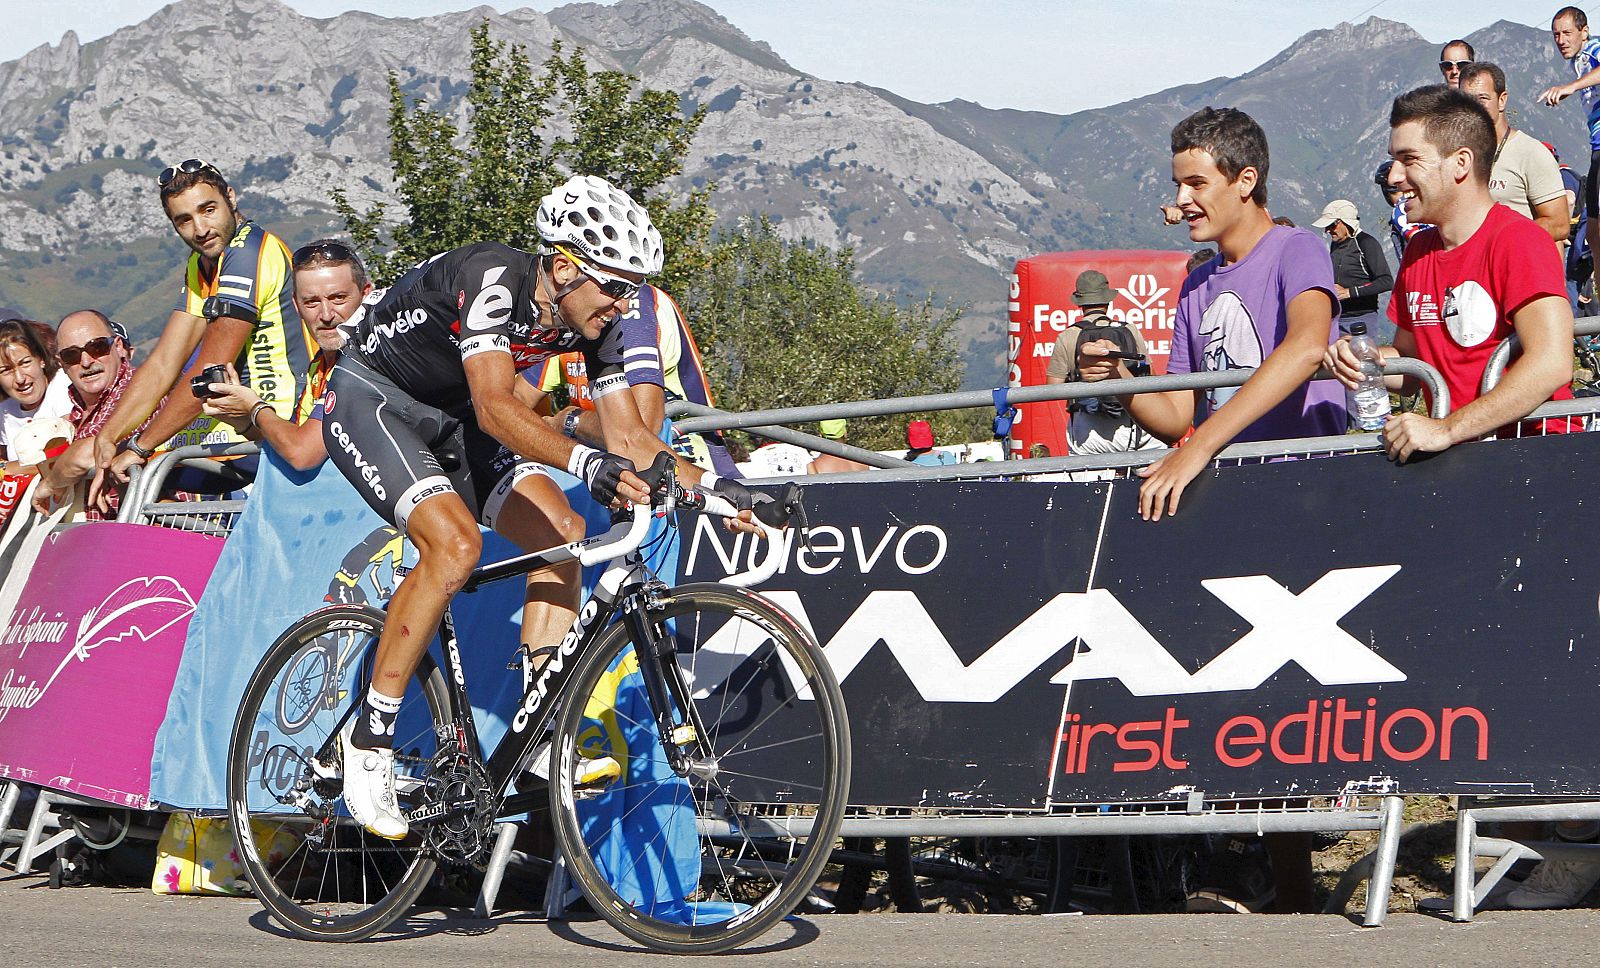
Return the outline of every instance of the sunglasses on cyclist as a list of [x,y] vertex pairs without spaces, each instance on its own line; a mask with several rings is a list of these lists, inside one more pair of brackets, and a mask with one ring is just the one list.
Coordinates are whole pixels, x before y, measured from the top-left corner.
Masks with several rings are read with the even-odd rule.
[[1445,60],[1439,61],[1439,67],[1442,73],[1447,73],[1453,69],[1459,70],[1475,62],[1471,60],[1461,60],[1457,61]]
[[112,348],[113,340],[109,337],[99,337],[88,341],[80,346],[63,347],[58,350],[57,355],[60,362],[66,366],[77,365],[85,354],[97,358],[106,356]]
[[358,258],[353,249],[339,242],[322,242],[309,244],[294,251],[292,255],[292,267],[298,270],[314,260],[332,262],[358,262]]
[[218,171],[211,163],[200,159],[189,159],[181,162],[177,165],[165,168],[158,176],[158,187],[164,187],[180,174],[194,174],[204,170]]
[[587,264],[584,260],[568,251],[565,247],[559,245],[555,248],[564,255],[586,276],[595,283],[602,293],[612,299],[631,299],[637,295],[642,286],[642,282],[636,282],[602,271]]

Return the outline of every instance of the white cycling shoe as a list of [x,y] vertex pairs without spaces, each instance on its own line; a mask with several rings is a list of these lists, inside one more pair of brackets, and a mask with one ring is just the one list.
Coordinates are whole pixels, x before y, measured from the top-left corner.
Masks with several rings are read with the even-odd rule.
[[340,733],[340,743],[343,761],[343,790],[346,807],[352,818],[375,836],[397,841],[407,837],[409,825],[398,804],[395,789],[394,753],[392,749],[361,749],[351,743],[351,734],[355,724],[353,718]]

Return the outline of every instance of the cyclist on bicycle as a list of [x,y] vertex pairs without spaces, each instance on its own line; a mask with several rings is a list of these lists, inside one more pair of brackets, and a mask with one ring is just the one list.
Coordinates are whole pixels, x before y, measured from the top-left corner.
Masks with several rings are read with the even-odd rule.
[[[661,240],[646,211],[625,193],[596,176],[575,176],[542,199],[535,221],[542,242],[534,254],[491,242],[467,245],[424,261],[369,299],[344,356],[329,378],[323,430],[329,456],[375,511],[404,531],[418,550],[418,561],[390,600],[364,704],[340,736],[345,801],[351,816],[376,836],[399,840],[409,829],[394,792],[393,727],[405,688],[439,624],[448,602],[479,562],[479,520],[529,551],[583,539],[584,525],[543,465],[561,466],[584,481],[594,499],[608,506],[651,499],[645,483],[634,471],[667,448],[644,429],[627,387],[620,330],[612,324],[663,259]],[[604,440],[620,454],[585,446],[551,429],[532,409],[535,392],[517,373],[571,349],[584,352]],[[537,657],[539,644],[556,642],[575,620],[580,584],[579,565],[573,562],[529,576],[523,619],[522,646]],[[706,474],[680,458],[677,468],[685,483],[713,491],[748,510],[753,494],[736,482]],[[745,509],[738,527],[755,530]]]

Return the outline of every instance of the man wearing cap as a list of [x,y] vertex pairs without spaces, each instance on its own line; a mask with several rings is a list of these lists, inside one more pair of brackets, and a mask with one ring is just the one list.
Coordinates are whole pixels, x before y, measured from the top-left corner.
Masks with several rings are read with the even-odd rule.
[[1492,161],[1489,189],[1494,200],[1537,222],[1558,245],[1567,241],[1570,228],[1570,211],[1558,165],[1550,151],[1539,141],[1522,131],[1512,128],[1506,114],[1508,95],[1505,75],[1501,68],[1489,62],[1476,62],[1463,68],[1460,88],[1482,104],[1494,125],[1496,147]]
[[925,420],[910,421],[907,430],[907,444],[909,449],[904,459],[913,463],[925,466],[939,466],[957,463],[956,456],[936,448],[934,436],[929,422]]
[[[1128,364],[1130,372],[1136,375],[1148,373],[1147,346],[1136,328],[1108,316],[1114,296],[1106,276],[1098,270],[1087,270],[1078,276],[1072,298],[1083,314],[1057,338],[1046,373],[1048,386],[1080,381],[1077,365],[1078,346],[1101,342],[1108,351],[1137,355]],[[1167,446],[1139,425],[1116,396],[1076,398],[1067,402],[1069,451],[1073,454],[1106,454],[1162,448]]]
[[[849,472],[871,470],[868,465],[852,460],[821,452],[811,461],[808,472],[812,474]],[[847,422],[843,417],[819,421],[819,435],[827,439],[845,443],[848,433]]]
[[1393,288],[1393,277],[1379,242],[1361,228],[1356,206],[1350,200],[1338,199],[1329,203],[1314,224],[1328,235],[1335,282],[1335,293],[1340,302],[1340,330],[1347,335],[1353,323],[1362,322],[1381,344],[1388,342],[1394,326],[1378,313],[1379,296]]

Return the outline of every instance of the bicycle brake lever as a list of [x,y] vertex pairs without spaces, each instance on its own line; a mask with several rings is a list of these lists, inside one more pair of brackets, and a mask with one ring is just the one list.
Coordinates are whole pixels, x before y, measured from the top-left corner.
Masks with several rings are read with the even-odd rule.
[[786,508],[798,525],[801,545],[807,554],[814,554],[809,541],[809,533],[810,527],[802,496],[804,491],[796,485],[790,485],[794,487],[793,498]]

